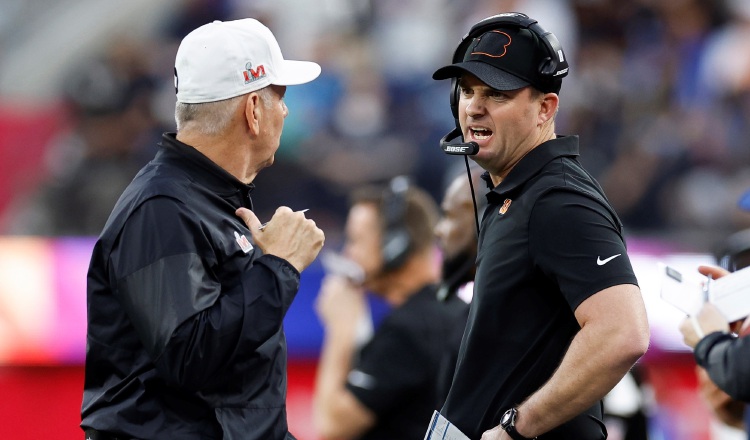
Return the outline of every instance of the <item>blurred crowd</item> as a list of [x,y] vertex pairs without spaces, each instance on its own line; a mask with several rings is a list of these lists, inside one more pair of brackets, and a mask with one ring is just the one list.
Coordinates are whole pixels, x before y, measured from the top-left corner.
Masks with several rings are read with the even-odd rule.
[[450,58],[464,31],[481,18],[505,11],[525,12],[557,35],[570,60],[571,74],[564,80],[557,133],[581,135],[581,160],[602,184],[630,236],[667,240],[688,250],[707,251],[731,233],[750,226],[750,217],[736,208],[736,199],[750,184],[750,0],[736,0],[412,0],[182,0],[147,39],[117,37],[96,52],[82,55],[70,72],[61,72],[59,94],[67,122],[44,149],[38,184],[26,187],[0,212],[0,234],[97,235],[122,189],[154,152],[161,131],[173,131],[174,91],[171,65],[179,40],[191,30],[209,21],[255,16],[275,32],[286,57],[312,59],[323,65],[323,75],[313,83],[289,89],[286,100],[290,110],[276,163],[257,177],[254,201],[260,219],[269,218],[278,205],[310,210],[310,216],[325,230],[329,244],[340,244],[349,191],[360,184],[383,182],[403,173],[438,199],[455,171],[463,169],[463,159],[443,154],[437,142],[454,124],[448,105],[449,83],[431,80],[431,73]]

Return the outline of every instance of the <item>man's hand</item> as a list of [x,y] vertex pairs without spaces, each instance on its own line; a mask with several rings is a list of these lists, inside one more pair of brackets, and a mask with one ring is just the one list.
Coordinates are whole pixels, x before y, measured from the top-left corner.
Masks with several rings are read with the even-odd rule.
[[685,318],[680,324],[679,329],[683,336],[685,344],[694,349],[697,344],[704,336],[717,331],[729,332],[729,325],[726,319],[716,307],[710,303],[705,303],[701,308],[697,315]]
[[[714,305],[706,302],[695,316],[689,316],[681,322],[679,329],[683,336],[685,344],[692,348],[707,334],[717,331],[730,331],[729,324],[726,319]],[[698,271],[705,276],[711,276],[714,280],[730,274],[724,269],[719,267],[702,265],[698,267]]]
[[482,434],[481,440],[512,440],[504,430],[499,426],[498,426],[490,430],[486,431]]
[[279,207],[265,228],[260,231],[261,223],[253,212],[245,208],[239,208],[235,212],[245,223],[248,227],[255,243],[264,253],[273,255],[285,259],[300,272],[310,265],[318,255],[324,243],[325,237],[323,231],[317,227],[314,220],[306,219],[303,212],[293,212],[289,207]]
[[328,331],[334,331],[354,334],[360,320],[364,318],[366,311],[365,294],[361,287],[356,286],[344,277],[333,275],[328,275],[323,280],[315,304],[315,310],[321,321]]

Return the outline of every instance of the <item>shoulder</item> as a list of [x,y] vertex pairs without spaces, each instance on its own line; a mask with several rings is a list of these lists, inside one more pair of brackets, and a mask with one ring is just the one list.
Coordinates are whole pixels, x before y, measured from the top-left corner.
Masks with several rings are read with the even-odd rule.
[[146,233],[148,225],[155,226],[168,217],[178,219],[188,220],[192,217],[188,215],[179,216],[179,212],[189,212],[188,203],[191,198],[189,194],[190,181],[179,173],[167,172],[159,172],[155,167],[147,166],[130,183],[116,203],[102,233],[103,238],[109,237],[113,238],[118,236],[127,223],[131,223],[136,227],[143,227]]
[[437,298],[436,289],[429,288],[417,293],[402,306],[394,310],[389,318],[389,327],[395,332],[405,335],[415,335],[420,339],[427,335],[442,334],[443,329],[452,327],[457,320],[463,319],[468,312],[469,305],[462,300],[454,296],[445,301],[441,301]]

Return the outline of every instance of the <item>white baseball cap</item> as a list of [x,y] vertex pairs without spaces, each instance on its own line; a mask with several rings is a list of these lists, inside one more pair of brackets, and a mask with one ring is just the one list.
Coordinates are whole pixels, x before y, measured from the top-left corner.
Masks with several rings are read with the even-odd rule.
[[271,31],[257,20],[249,18],[223,22],[218,20],[195,29],[183,39],[177,51],[175,63],[175,84],[177,101],[184,103],[201,103],[218,101],[242,95],[272,85],[296,85],[310,82],[319,76],[322,68],[315,62],[284,60],[279,45]]

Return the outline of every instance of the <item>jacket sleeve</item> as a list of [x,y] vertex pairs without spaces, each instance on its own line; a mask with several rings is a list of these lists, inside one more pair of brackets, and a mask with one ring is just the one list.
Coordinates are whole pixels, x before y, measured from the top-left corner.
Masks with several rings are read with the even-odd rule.
[[[141,341],[153,360],[160,374],[167,382],[198,390],[209,382],[234,380],[225,373],[237,370],[236,364],[248,362],[253,353],[270,340],[279,338],[284,317],[299,288],[299,273],[286,261],[271,255],[249,254],[244,258],[254,259],[248,269],[228,277],[220,265],[229,263],[224,260],[242,256],[217,256],[217,246],[198,222],[177,200],[164,198],[150,200],[136,210],[124,227],[112,258],[117,287],[116,293]],[[168,219],[168,227],[156,225]]]
[[740,337],[720,332],[715,332],[706,336],[696,345],[694,354],[697,364],[705,368],[714,383],[734,399],[750,403],[750,336]]

